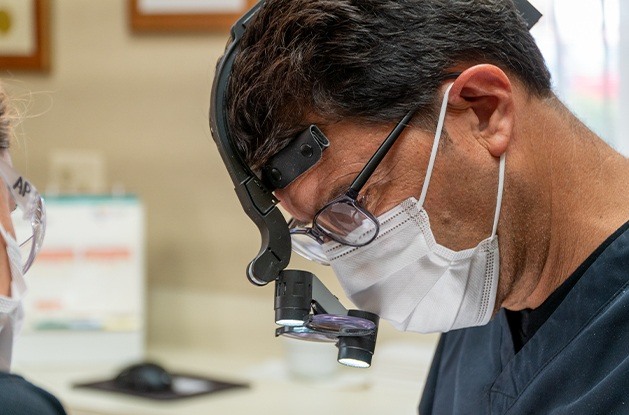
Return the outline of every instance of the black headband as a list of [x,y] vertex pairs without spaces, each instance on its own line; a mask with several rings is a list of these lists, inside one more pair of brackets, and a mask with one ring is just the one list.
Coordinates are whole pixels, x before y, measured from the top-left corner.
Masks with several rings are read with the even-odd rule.
[[525,0],[514,0],[515,7],[519,12],[527,24],[529,30],[538,22],[542,15],[529,1]]

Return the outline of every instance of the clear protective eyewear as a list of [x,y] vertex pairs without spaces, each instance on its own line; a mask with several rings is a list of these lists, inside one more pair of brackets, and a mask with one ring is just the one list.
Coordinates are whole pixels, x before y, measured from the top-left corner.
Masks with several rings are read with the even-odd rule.
[[377,237],[380,225],[376,217],[363,206],[359,197],[359,193],[413,117],[415,110],[411,110],[405,116],[393,129],[351,184],[346,193],[336,198],[321,208],[315,215],[311,224],[302,223],[293,218],[288,223],[292,244],[293,251],[306,258],[324,265],[330,265],[322,248],[322,244],[332,240],[348,246],[359,247],[369,244]]
[[0,175],[7,186],[7,188],[15,204],[13,212],[11,216],[16,234],[16,239],[20,247],[22,255],[22,267],[24,274],[28,271],[42,246],[45,234],[46,222],[46,217],[44,201],[39,193],[33,185],[15,170],[4,160],[0,159]]

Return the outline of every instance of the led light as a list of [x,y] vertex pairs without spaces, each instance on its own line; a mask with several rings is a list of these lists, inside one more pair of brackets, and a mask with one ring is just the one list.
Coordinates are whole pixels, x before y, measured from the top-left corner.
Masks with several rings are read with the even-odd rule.
[[339,358],[338,362],[346,366],[357,368],[369,368],[370,366],[371,365],[367,362],[352,358]]
[[301,326],[305,323],[304,322],[303,320],[291,319],[281,319],[276,321],[276,324],[283,326],[287,326],[292,327]]

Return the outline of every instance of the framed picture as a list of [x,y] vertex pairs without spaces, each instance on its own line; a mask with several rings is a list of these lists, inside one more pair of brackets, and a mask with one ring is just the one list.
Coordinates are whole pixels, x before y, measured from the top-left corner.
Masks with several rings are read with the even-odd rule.
[[25,70],[37,70],[44,71],[49,69],[50,60],[49,53],[49,0],[0,0],[0,69]]
[[247,10],[258,1],[252,0],[128,0],[130,20],[132,29],[139,32],[180,31],[200,31],[207,32],[228,31],[236,20]]

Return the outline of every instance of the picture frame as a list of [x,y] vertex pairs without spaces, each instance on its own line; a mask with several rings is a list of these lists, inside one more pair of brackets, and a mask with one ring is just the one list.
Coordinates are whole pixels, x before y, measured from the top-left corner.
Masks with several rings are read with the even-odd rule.
[[49,26],[50,10],[49,0],[4,0],[0,5],[0,70],[23,70],[46,71],[50,70],[50,30]]
[[239,17],[258,1],[252,0],[128,0],[129,13],[131,29],[135,32],[227,32]]

